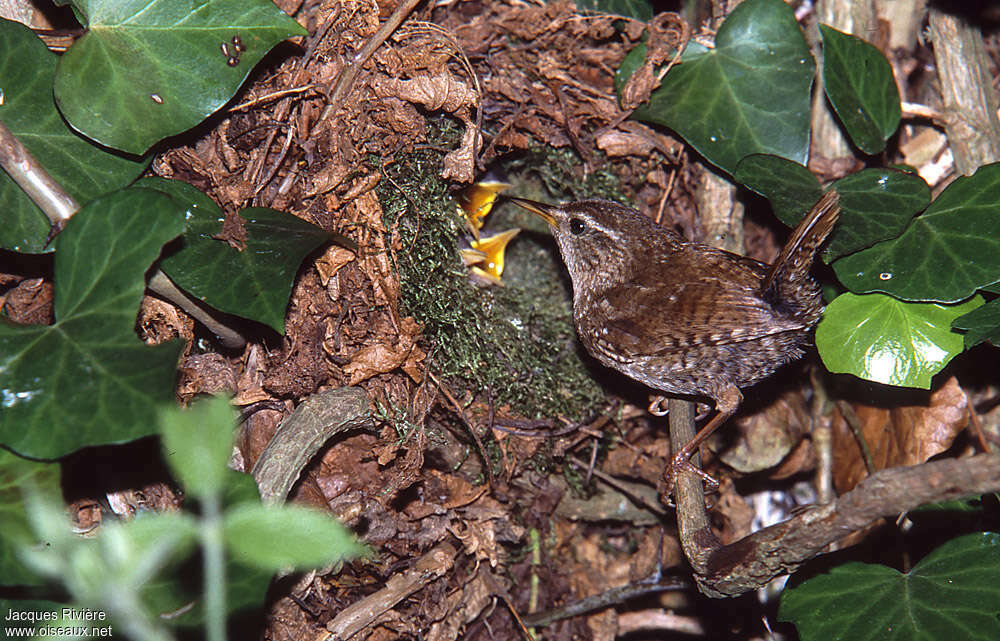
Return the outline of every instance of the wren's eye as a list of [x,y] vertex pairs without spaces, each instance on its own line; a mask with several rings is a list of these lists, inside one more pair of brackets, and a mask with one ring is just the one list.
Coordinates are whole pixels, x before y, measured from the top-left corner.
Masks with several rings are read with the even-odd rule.
[[585,232],[587,228],[585,223],[581,219],[577,218],[572,218],[569,222],[569,228],[570,232],[574,235],[580,235]]

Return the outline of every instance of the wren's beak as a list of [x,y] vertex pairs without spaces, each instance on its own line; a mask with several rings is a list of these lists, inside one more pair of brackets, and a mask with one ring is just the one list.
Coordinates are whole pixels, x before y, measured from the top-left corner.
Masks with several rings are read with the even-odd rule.
[[552,213],[553,207],[549,205],[535,201],[525,199],[516,197],[509,197],[510,200],[519,206],[537,215],[545,220],[551,227],[558,227],[556,216]]

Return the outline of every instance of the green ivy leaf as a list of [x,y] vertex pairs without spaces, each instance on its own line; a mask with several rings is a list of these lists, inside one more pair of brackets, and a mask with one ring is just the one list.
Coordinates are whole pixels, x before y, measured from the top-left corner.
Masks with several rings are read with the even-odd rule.
[[228,399],[220,396],[193,403],[187,410],[172,405],[162,409],[159,416],[165,458],[181,483],[189,493],[200,498],[220,493],[224,489],[228,461],[232,453],[236,414]]
[[863,379],[891,385],[929,389],[932,376],[941,370],[952,358],[963,351],[962,336],[951,330],[952,320],[983,304],[983,297],[977,296],[959,305],[905,302],[885,295],[875,294],[861,296],[847,293],[836,298],[826,309],[816,331],[816,345],[827,369],[835,373],[849,373]]
[[[866,169],[835,182],[831,187],[840,194],[841,215],[824,253],[825,260],[829,261],[872,245],[879,241],[898,236],[914,214],[926,208],[930,200],[930,189],[919,176],[891,169]],[[736,167],[734,178],[752,190],[768,198],[777,217],[788,226],[794,227],[823,193],[820,183],[805,166],[773,155],[755,154],[743,158]]]
[[910,511],[909,515],[922,515],[932,517],[941,512],[948,512],[958,514],[964,513],[971,515],[984,515],[987,509],[984,504],[984,500],[990,498],[995,503],[999,497],[995,494],[989,495],[982,495],[982,496],[948,500],[927,504]]
[[776,216],[785,224],[794,228],[812,206],[823,194],[823,190],[818,179],[802,164],[781,157],[768,154],[753,154],[745,157],[737,164],[733,175],[736,180],[755,192],[767,198]]
[[654,15],[653,7],[648,0],[576,0],[576,4],[579,9],[600,13],[631,17],[643,22],[650,20]]
[[865,153],[870,155],[880,153],[885,147],[886,142],[898,128],[901,116],[899,96],[890,64],[876,47],[855,36],[838,31],[826,25],[819,25],[823,43],[823,78],[826,94],[854,144]]
[[248,208],[239,213],[244,220],[247,235],[245,249],[240,251],[213,237],[221,231],[223,213],[211,199],[194,187],[182,181],[148,177],[137,184],[167,193],[188,211],[187,229],[181,249],[161,260],[161,268],[178,286],[216,309],[263,323],[283,334],[285,313],[298,270],[304,258],[318,247],[332,238],[327,232],[290,214],[266,208]]
[[782,595],[778,620],[794,622],[802,641],[879,641],[890,638],[935,641],[942,639],[999,639],[1000,633],[1000,584],[995,580],[1000,568],[1000,535],[989,531],[959,537],[940,546],[905,574],[885,566],[852,562],[837,566],[828,572],[787,588]]
[[21,454],[39,458],[57,458],[84,446],[123,442],[154,433],[156,409],[160,403],[172,401],[177,362],[182,346],[179,341],[148,347],[135,336],[134,324],[145,286],[144,274],[159,254],[164,243],[183,232],[183,215],[166,195],[150,190],[133,188],[98,198],[83,207],[55,240],[55,324],[50,326],[18,326],[0,323],[0,442]]
[[744,155],[766,152],[805,164],[809,143],[810,90],[816,65],[790,7],[781,0],[746,0],[732,11],[718,31],[714,49],[710,50],[696,43],[689,43],[680,63],[671,70],[647,103],[633,113],[634,118],[664,125],[674,130],[711,162],[731,174]]
[[914,215],[926,208],[930,202],[931,192],[926,182],[917,175],[892,169],[864,169],[837,181],[830,187],[839,193],[842,212],[840,221],[824,253],[824,259],[828,262],[871,246],[880,241],[898,237]]
[[[115,155],[95,146],[65,125],[53,101],[52,88],[58,59],[30,29],[19,23],[0,18],[0,74],[3,98],[0,102],[0,119],[64,189],[79,202],[85,203],[100,195],[120,188],[132,182],[146,167],[149,158],[135,160]],[[3,223],[0,227],[0,247],[20,252],[35,253],[50,251],[46,246],[51,226],[47,217],[5,172],[0,171],[0,201],[4,204]]]
[[905,300],[920,301],[956,302],[969,297],[979,288],[1000,281],[1000,209],[996,206],[1000,199],[1000,162],[979,168],[974,175],[959,177],[940,194],[922,215],[915,218],[898,238],[882,242],[832,263],[838,278],[847,288],[857,293],[884,292]]
[[35,542],[25,509],[24,492],[27,487],[48,496],[56,497],[61,496],[60,477],[60,466],[55,463],[47,463],[27,460],[0,448],[0,522],[4,523],[0,531],[0,582],[4,585],[38,585],[41,579],[23,564],[17,556],[17,548]]
[[[76,130],[106,146],[140,155],[162,138],[189,130],[229,101],[257,63],[276,44],[294,35],[306,35],[306,31],[268,0],[203,0],[197,3],[179,3],[174,0],[142,0],[124,3],[119,0],[72,0],[74,9],[88,31],[61,57],[55,80],[55,97],[64,116]],[[241,41],[245,50],[238,53],[238,64],[230,65],[222,47],[235,56],[234,37]]]
[[321,566],[341,559],[359,556],[365,553],[365,547],[356,541],[353,535],[330,515],[316,510],[294,505],[270,506],[246,504],[227,511],[225,517],[225,536],[227,547],[237,561],[251,566],[274,571],[290,565],[302,569]]
[[1000,343],[1000,299],[994,299],[986,304],[954,320],[952,324],[953,329],[964,330],[964,349],[969,349],[987,340],[994,344]]

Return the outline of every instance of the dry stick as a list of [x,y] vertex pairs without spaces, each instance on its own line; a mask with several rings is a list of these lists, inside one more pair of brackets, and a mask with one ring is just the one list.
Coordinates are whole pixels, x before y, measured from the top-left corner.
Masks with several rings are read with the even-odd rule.
[[329,103],[321,114],[316,124],[333,115],[366,61],[403,21],[421,0],[404,0],[355,56],[349,65],[342,70],[331,94]]
[[[79,209],[79,205],[43,167],[4,124],[0,121],[0,165],[42,211],[57,231]],[[175,286],[158,267],[150,277],[147,288],[180,308],[204,325],[218,337],[224,346],[235,349],[243,347],[247,342],[239,333],[224,325],[202,308],[196,300]]]
[[859,418],[851,405],[845,401],[840,400],[835,403],[845,421],[848,425],[859,447],[866,470],[869,476],[873,474],[876,470],[870,447],[863,433],[861,422]]
[[493,473],[490,462],[482,442],[474,427],[465,414],[464,410],[448,389],[429,369],[427,374],[454,407],[473,438],[476,444],[483,461],[484,468],[491,491],[494,491],[496,487]]
[[634,597],[674,590],[683,590],[690,589],[692,583],[685,578],[675,577],[671,577],[651,582],[644,582],[634,583],[608,590],[602,593],[581,599],[559,608],[536,614],[530,614],[524,618],[524,624],[531,627],[538,626],[544,626],[556,621],[577,616],[622,603]]
[[429,583],[443,576],[451,570],[458,552],[448,542],[443,542],[433,548],[417,560],[411,569],[401,574],[397,574],[388,579],[384,588],[348,606],[326,625],[326,630],[315,637],[314,641],[346,640],[359,632],[397,604]]
[[[669,515],[662,507],[636,491],[637,484],[622,481],[598,468],[592,468],[594,476],[630,500],[637,506],[647,510],[660,518],[665,518]],[[582,470],[592,469],[588,464],[569,454],[568,459]]]
[[57,226],[65,223],[79,208],[78,204],[44,168],[21,143],[11,131],[0,120],[0,165],[49,219],[52,225]]
[[[686,556],[696,575],[703,575],[706,569],[708,556],[718,545],[710,526],[708,515],[705,505],[704,490],[701,477],[693,471],[685,466],[676,471],[673,490],[677,513],[679,537]],[[695,438],[696,432],[694,410],[696,406],[693,402],[672,398],[668,401],[669,413],[668,417],[672,452],[678,451],[685,445]],[[700,467],[700,454],[696,451],[689,461],[694,465]]]

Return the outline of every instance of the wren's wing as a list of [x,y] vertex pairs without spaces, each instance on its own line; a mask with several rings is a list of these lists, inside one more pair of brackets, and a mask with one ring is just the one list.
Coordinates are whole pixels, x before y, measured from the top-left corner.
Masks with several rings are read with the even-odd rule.
[[[668,270],[643,269],[634,279],[606,291],[593,307],[595,332],[624,355],[649,355],[680,350],[693,346],[732,344],[805,327],[804,323],[776,314],[772,306],[760,297],[760,285],[768,266],[750,259],[722,252],[693,251],[689,249],[671,257]],[[663,273],[679,275],[673,283],[661,280]]]

